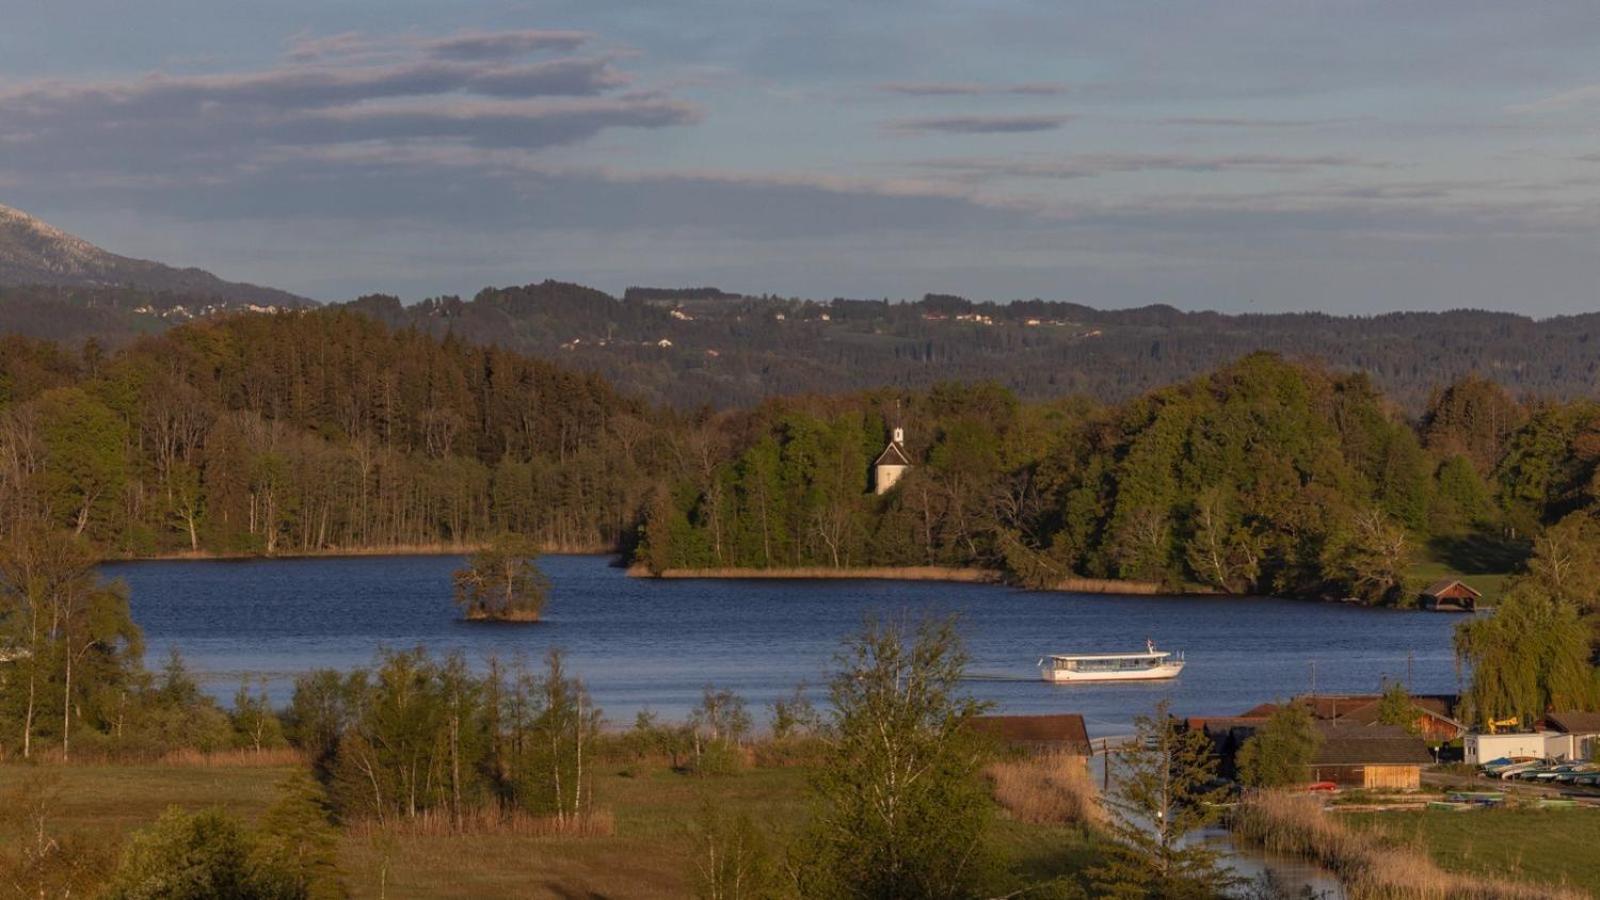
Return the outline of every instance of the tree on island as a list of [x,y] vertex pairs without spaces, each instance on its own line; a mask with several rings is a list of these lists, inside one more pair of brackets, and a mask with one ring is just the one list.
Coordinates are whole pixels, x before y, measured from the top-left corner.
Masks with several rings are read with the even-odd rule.
[[455,601],[468,620],[517,621],[537,621],[548,596],[549,582],[533,560],[538,550],[530,540],[517,535],[503,534],[470,556],[465,567],[453,574]]

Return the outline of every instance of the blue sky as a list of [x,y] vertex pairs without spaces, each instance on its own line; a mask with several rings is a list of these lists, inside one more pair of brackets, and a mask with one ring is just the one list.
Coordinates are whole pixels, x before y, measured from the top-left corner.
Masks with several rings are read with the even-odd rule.
[[912,297],[934,290],[1000,300],[1037,296],[1114,307],[1160,302],[1190,309],[1351,312],[1484,306],[1547,315],[1594,309],[1600,277],[1600,13],[1591,2],[1023,2],[822,2],[693,0],[671,3],[360,0],[241,3],[213,0],[12,0],[0,38],[0,199],[112,249],[337,300],[376,290],[412,299],[556,277],[618,291],[629,285],[700,285],[801,296]]

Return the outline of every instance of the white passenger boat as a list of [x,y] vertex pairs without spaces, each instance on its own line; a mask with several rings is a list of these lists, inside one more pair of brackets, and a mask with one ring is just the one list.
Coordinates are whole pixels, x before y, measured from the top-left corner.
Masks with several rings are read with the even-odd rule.
[[1039,663],[1042,679],[1055,683],[1148,680],[1162,680],[1174,678],[1181,672],[1185,664],[1182,651],[1158,651],[1152,641],[1147,641],[1146,652],[1114,654],[1051,655],[1041,659]]

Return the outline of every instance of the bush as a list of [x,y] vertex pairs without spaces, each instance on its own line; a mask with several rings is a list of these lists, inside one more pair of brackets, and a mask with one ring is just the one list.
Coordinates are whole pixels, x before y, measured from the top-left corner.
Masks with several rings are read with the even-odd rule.
[[263,858],[252,835],[233,817],[216,808],[192,814],[171,807],[153,826],[138,833],[130,844],[104,896],[113,900],[209,900],[226,897],[235,900],[289,900],[308,896],[291,873]]

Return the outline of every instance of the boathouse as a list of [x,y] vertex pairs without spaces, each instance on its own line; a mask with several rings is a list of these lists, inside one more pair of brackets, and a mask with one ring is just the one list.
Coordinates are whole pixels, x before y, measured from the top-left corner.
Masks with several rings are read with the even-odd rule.
[[1055,753],[1088,757],[1092,751],[1084,719],[1080,714],[1050,714],[1046,715],[1013,715],[979,716],[972,719],[969,726],[973,731],[992,737],[1005,746],[1036,755],[1042,755]]
[[1311,782],[1330,781],[1345,787],[1393,790],[1418,790],[1422,766],[1433,764],[1434,759],[1421,739],[1396,726],[1341,724],[1318,721],[1317,726],[1320,740],[1308,770]]
[[1421,593],[1421,603],[1424,608],[1436,611],[1463,612],[1475,612],[1482,597],[1482,593],[1459,580],[1453,579],[1445,579],[1430,584]]
[[904,430],[900,427],[894,427],[890,442],[874,463],[874,494],[879,495],[886,494],[912,465],[904,449]]

